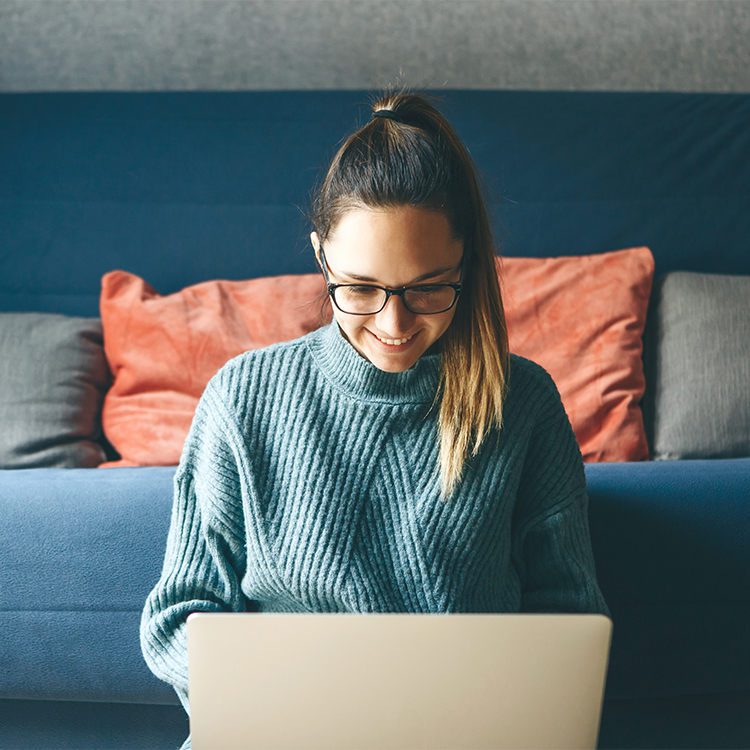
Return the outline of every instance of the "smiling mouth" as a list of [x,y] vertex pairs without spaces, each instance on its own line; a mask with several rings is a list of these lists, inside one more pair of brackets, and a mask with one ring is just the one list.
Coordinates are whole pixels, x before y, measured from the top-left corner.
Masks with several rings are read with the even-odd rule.
[[392,346],[399,346],[405,344],[413,338],[415,334],[413,334],[407,338],[403,338],[391,339],[383,338],[375,334],[371,334],[374,336],[381,342],[387,345]]

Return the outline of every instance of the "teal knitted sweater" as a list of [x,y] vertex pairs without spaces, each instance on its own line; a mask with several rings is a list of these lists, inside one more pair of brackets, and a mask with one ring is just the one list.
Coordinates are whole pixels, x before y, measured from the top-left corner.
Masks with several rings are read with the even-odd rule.
[[554,383],[540,366],[512,355],[503,428],[487,437],[478,455],[469,461],[460,485],[448,500],[441,499],[438,457],[437,410],[433,405],[440,375],[440,355],[424,355],[408,372],[382,372],[361,357],[344,338],[335,323],[300,339],[243,354],[227,364],[210,382],[198,406],[175,479],[174,504],[162,576],[147,600],[140,630],[145,661],[157,676],[173,685],[187,709],[186,617],[192,611],[357,612],[503,612],[526,611],[608,612],[596,581],[588,528],[585,479],[580,452]]

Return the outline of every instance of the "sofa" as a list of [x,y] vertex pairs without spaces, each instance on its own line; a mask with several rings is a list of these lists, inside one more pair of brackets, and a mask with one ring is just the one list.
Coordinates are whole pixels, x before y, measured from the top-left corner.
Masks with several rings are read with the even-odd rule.
[[[344,91],[0,94],[0,390],[0,507],[0,748],[175,748],[188,733],[188,721],[171,688],[151,675],[140,654],[138,628],[142,604],[161,571],[172,498],[174,445],[197,397],[188,387],[175,397],[173,434],[159,432],[168,421],[143,394],[167,392],[149,369],[169,347],[169,323],[155,340],[148,317],[138,323],[149,351],[114,351],[117,335],[136,326],[134,308],[112,312],[123,289],[151,305],[195,299],[222,280],[242,285],[253,345],[260,345],[299,281],[313,305],[314,271],[305,214],[310,192],[342,137],[367,118],[368,92]],[[741,748],[750,743],[750,94],[445,91],[439,103],[470,150],[487,186],[500,251],[518,282],[507,303],[520,321],[525,278],[543,278],[550,267],[576,280],[575,295],[563,297],[542,352],[550,369],[569,367],[571,379],[583,368],[553,344],[583,338],[578,332],[623,288],[640,303],[638,315],[587,333],[589,355],[615,331],[633,386],[625,398],[618,382],[603,383],[593,397],[601,445],[585,451],[590,527],[599,581],[613,616],[614,630],[599,742],[601,748]],[[592,261],[640,257],[638,284],[610,273],[610,287],[599,287],[590,272],[565,274]],[[633,440],[603,433],[611,397],[625,404]],[[325,321],[325,310],[308,306],[278,337],[298,335]],[[227,320],[221,306],[200,339],[207,345],[223,339],[212,326]],[[147,370],[140,382],[123,381],[132,360]],[[192,369],[178,358],[164,376]],[[116,413],[125,432],[107,426]],[[192,364],[207,361],[193,350]]]

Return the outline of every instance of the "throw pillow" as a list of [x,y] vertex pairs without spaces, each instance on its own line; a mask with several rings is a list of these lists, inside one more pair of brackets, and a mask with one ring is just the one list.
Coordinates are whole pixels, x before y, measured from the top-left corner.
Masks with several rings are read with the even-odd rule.
[[642,339],[654,269],[653,256],[648,248],[642,247],[594,255],[550,258],[506,258],[498,262],[509,333],[511,351],[533,360],[545,368],[555,380],[574,430],[585,461],[626,461],[647,459],[648,447],[639,403],[646,388],[642,362]]
[[655,296],[654,333],[655,358],[653,458],[658,459],[719,458],[750,456],[750,277],[680,272],[672,272],[661,278]]
[[36,313],[1,313],[0,321],[0,469],[55,467],[95,467],[106,459],[104,450],[97,440],[101,434],[99,416],[104,393],[110,380],[102,344],[102,328],[99,319]]
[[244,281],[208,281],[163,297],[138,276],[122,271],[113,271],[103,277],[100,309],[104,331],[104,348],[115,380],[105,399],[102,419],[106,436],[121,457],[121,461],[109,462],[104,466],[169,465],[177,463],[198,401],[208,381],[227,361],[245,351],[296,338],[330,321],[330,309],[324,297],[325,283],[319,274],[269,277]]

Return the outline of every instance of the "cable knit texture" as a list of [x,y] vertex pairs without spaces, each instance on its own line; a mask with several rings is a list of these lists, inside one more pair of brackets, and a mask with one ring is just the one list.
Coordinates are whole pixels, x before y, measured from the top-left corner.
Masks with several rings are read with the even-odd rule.
[[540,366],[512,355],[503,429],[488,436],[479,454],[468,462],[463,480],[449,499],[440,498],[436,395],[440,371],[439,355],[425,355],[408,372],[390,373],[376,369],[348,344],[335,323],[300,339],[243,354],[228,363],[209,383],[197,410],[175,478],[174,506],[162,576],[145,604],[140,636],[146,661],[157,676],[173,685],[188,710],[188,681],[185,619],[193,611],[354,612],[504,612],[527,611],[608,612],[596,581],[588,528],[585,478],[580,452],[553,381]]

